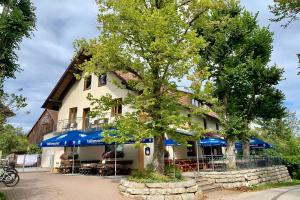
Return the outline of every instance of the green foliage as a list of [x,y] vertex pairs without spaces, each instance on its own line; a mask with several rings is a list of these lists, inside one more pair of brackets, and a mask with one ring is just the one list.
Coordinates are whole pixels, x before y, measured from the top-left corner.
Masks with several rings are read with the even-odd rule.
[[[166,166],[165,169],[165,175],[169,177],[174,177],[174,166]],[[176,167],[175,168],[175,179],[180,180],[184,179],[183,178],[181,170]]]
[[28,145],[28,148],[27,153],[30,154],[41,154],[42,152],[42,148],[38,147],[39,146],[35,144],[33,145]]
[[299,135],[300,121],[296,117],[295,113],[287,113],[285,117],[281,119],[276,119],[265,121],[260,121],[257,123],[261,126],[260,130],[262,138],[267,141],[273,145],[273,148],[268,151],[269,154],[280,157],[289,170],[291,176],[294,178],[300,179],[300,140]]
[[151,167],[148,166],[147,169],[143,170],[144,171],[138,170],[134,170],[128,178],[128,180],[136,182],[144,183],[148,183],[167,182],[174,182],[178,181],[183,180],[183,177],[180,170],[176,169],[175,178],[174,175],[174,168],[172,167],[167,167],[166,165],[164,174],[160,174],[156,172],[155,171],[153,166]]
[[21,152],[23,153],[27,151],[28,143],[26,136],[23,133],[21,129],[15,128],[13,126],[9,125],[5,125],[3,129],[1,130],[0,135],[0,150],[2,151],[3,155],[7,155],[14,152]]
[[257,20],[257,15],[253,15],[239,5],[238,1],[232,0],[228,0],[223,8],[213,10],[207,16],[207,20],[198,21],[197,25],[199,35],[203,37],[207,42],[206,48],[200,50],[200,55],[201,59],[200,66],[209,66],[211,77],[215,81],[214,88],[215,97],[219,99],[223,109],[220,115],[223,124],[223,132],[226,138],[245,140],[250,136],[249,129],[249,125],[255,118],[262,118],[266,119],[279,118],[283,115],[284,109],[283,104],[284,96],[282,92],[275,87],[282,79],[283,70],[274,65],[268,66],[270,59],[272,50],[273,34],[269,31],[268,27],[259,27]]
[[0,4],[3,8],[2,12],[0,15],[0,36],[1,34],[0,43],[0,89],[2,89],[3,85],[5,79],[14,77],[14,73],[20,69],[17,63],[17,56],[15,51],[19,49],[19,45],[23,37],[30,37],[30,32],[34,30],[36,18],[34,12],[34,8],[30,0],[1,0]]
[[0,200],[6,200],[6,198],[4,194],[0,192]]
[[264,190],[274,188],[284,187],[288,187],[293,186],[300,185],[300,180],[296,179],[291,180],[293,181],[288,182],[272,183],[263,184],[259,185],[255,185],[251,187],[251,190],[254,191]]
[[278,22],[285,20],[287,20],[287,22],[282,26],[285,27],[286,27],[292,22],[299,19],[300,7],[300,1],[296,0],[274,0],[274,5],[270,6],[269,7],[272,13],[274,14],[275,18],[271,19],[271,21]]
[[[186,76],[194,73],[199,63],[199,49],[203,49],[206,45],[204,39],[197,34],[194,25],[199,20],[212,8],[220,6],[223,1],[198,0],[194,1],[152,0],[148,1],[132,0],[101,0],[97,2],[99,9],[98,21],[101,28],[101,36],[91,40],[81,40],[76,42],[77,50],[91,56],[91,58],[78,67],[87,74],[95,73],[97,75],[114,71],[130,74],[133,78],[129,81],[127,86],[134,91],[123,100],[122,104],[132,108],[134,112],[117,117],[114,125],[118,130],[114,131],[114,137],[108,137],[112,134],[106,134],[108,140],[118,140],[117,142],[127,141],[131,139],[138,141],[142,138],[154,137],[154,157],[153,162],[158,172],[163,173],[164,145],[164,134],[176,135],[176,129],[189,122],[189,118],[181,112],[183,108],[178,102],[182,94],[176,91],[176,82],[181,80]],[[92,102],[92,116],[101,116],[107,113],[115,101],[112,96],[96,97],[90,95],[89,98]],[[204,66],[201,71],[207,72]]]

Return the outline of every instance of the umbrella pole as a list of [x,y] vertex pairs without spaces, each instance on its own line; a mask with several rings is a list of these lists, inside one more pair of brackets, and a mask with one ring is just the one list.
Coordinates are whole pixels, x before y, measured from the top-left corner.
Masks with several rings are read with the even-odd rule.
[[176,176],[176,172],[175,159],[175,145],[173,145],[173,160],[174,174],[174,180]]
[[116,151],[117,146],[115,142],[115,160],[114,164],[115,170],[115,177],[117,174],[117,164],[116,160],[117,156],[116,153],[117,155],[117,149]]
[[80,158],[79,160],[80,156],[80,147],[78,143],[78,150],[77,148],[78,155],[79,163],[81,166]]
[[74,174],[74,164],[75,160],[74,155],[75,144],[73,144],[73,161],[72,170],[72,174]]
[[211,153],[211,157],[212,165],[213,171],[214,169],[213,157],[212,146],[212,145],[210,145]]

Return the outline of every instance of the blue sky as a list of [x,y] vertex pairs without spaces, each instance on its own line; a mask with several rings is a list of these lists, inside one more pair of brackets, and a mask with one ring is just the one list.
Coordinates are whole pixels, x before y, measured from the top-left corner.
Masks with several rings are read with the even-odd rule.
[[[24,70],[16,75],[17,79],[8,81],[5,88],[10,92],[14,92],[19,88],[23,88],[23,95],[27,97],[28,106],[24,109],[17,113],[16,117],[10,119],[10,123],[20,127],[27,131],[31,128],[42,112],[41,106],[48,95],[68,65],[74,53],[73,40],[81,38],[92,38],[99,34],[97,28],[97,7],[94,0],[63,0],[55,0],[47,1],[33,0],[36,7],[37,21],[37,29],[34,33],[31,39],[24,39],[21,45],[21,49],[18,53],[19,57],[19,63]],[[300,76],[297,76],[298,60],[295,54],[300,53],[300,21],[291,24],[288,28],[284,29],[280,26],[280,23],[271,23],[269,20],[272,16],[268,9],[268,5],[272,4],[272,0],[242,0],[241,3],[249,10],[254,13],[259,12],[258,21],[263,26],[269,26],[274,33],[274,49],[271,64],[275,63],[279,66],[285,68],[285,80],[280,83],[279,88],[285,93],[286,97],[285,104],[289,110],[297,112],[297,116],[300,117],[300,103],[298,95],[300,88]],[[30,114],[26,113],[30,110]]]

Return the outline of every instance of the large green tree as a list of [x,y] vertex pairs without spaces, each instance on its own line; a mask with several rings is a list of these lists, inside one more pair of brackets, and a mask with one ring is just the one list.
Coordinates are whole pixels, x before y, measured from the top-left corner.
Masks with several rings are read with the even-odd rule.
[[20,43],[24,37],[30,37],[30,33],[34,28],[36,19],[33,6],[30,0],[0,0],[0,18],[0,89],[2,90],[4,82],[6,78],[13,78],[16,71],[20,70],[19,64],[17,62],[18,58],[16,52],[19,48]]
[[[223,131],[228,142],[227,149],[227,155],[234,156],[234,141],[238,139],[243,141],[247,147],[249,136],[249,124],[257,117],[267,119],[281,117],[284,110],[282,104],[284,97],[283,93],[275,87],[282,78],[283,70],[274,65],[268,66],[270,60],[272,49],[272,34],[267,27],[259,27],[257,20],[257,16],[252,14],[240,6],[238,2],[230,0],[223,9],[217,9],[208,14],[206,20],[199,21],[198,26],[198,34],[204,38],[208,43],[205,49],[200,50],[201,63],[200,66],[208,65],[212,74],[211,78],[215,81],[215,88],[214,93],[219,99],[223,107],[223,112],[220,116],[223,122]],[[234,168],[234,162],[235,158],[233,157],[230,167]]]
[[[164,145],[165,133],[177,137],[175,130],[187,122],[187,116],[181,114],[182,106],[178,102],[182,95],[176,91],[176,82],[181,80],[198,66],[199,60],[198,51],[204,47],[205,43],[202,37],[198,37],[194,24],[209,10],[214,6],[218,6],[223,2],[204,0],[191,1],[157,0],[98,0],[99,10],[98,20],[102,35],[92,40],[78,42],[79,49],[83,50],[85,54],[92,55],[91,59],[79,67],[86,73],[93,73],[100,74],[115,71],[130,73],[133,78],[129,81],[127,86],[136,91],[136,95],[130,95],[121,103],[129,105],[136,111],[118,117],[115,125],[118,129],[114,132],[120,137],[113,137],[118,142],[124,142],[130,138],[140,142],[142,138],[154,137],[153,166],[158,173],[163,173],[164,165]],[[111,96],[107,95],[98,99],[90,96],[98,110],[107,110],[115,103],[120,103],[113,100]]]
[[271,11],[275,16],[275,18],[271,19],[272,21],[279,22],[285,20],[287,20],[287,22],[282,26],[286,27],[292,22],[296,20],[299,20],[300,8],[300,1],[298,0],[274,0],[274,5],[270,6]]

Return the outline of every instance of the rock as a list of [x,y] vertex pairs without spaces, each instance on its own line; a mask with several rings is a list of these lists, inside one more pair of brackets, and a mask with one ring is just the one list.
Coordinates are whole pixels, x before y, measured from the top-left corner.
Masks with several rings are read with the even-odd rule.
[[189,193],[194,193],[198,191],[198,185],[193,186],[188,188],[186,188],[186,192]]
[[144,183],[140,183],[129,181],[125,179],[121,179],[120,184],[126,187],[131,188],[145,188],[145,184]]
[[198,190],[195,194],[195,198],[198,200],[198,199],[202,199],[203,197],[203,192],[200,190]]
[[191,193],[186,193],[181,195],[182,200],[196,200],[195,194]]
[[127,192],[134,195],[144,195],[149,194],[149,189],[147,188],[127,188]]
[[169,184],[167,183],[145,183],[146,187],[151,188],[162,188],[167,186]]
[[169,188],[167,189],[166,190],[167,194],[181,194],[186,192],[186,189],[184,188]]
[[164,200],[164,195],[149,195],[148,197],[147,195],[147,200]]
[[162,195],[167,194],[167,190],[169,189],[159,188],[152,188],[150,189],[149,190],[149,194],[152,195]]
[[165,198],[165,200],[182,200],[182,199],[181,195],[166,195]]

